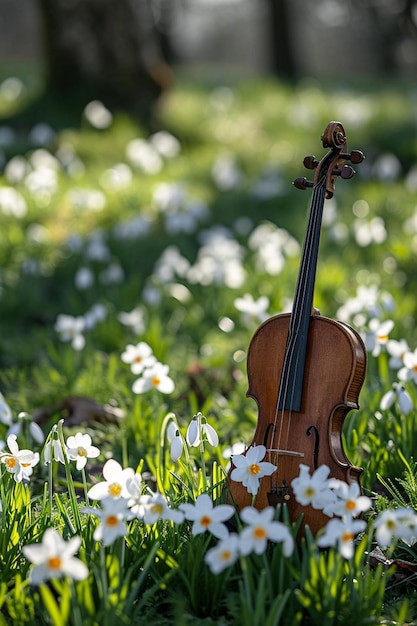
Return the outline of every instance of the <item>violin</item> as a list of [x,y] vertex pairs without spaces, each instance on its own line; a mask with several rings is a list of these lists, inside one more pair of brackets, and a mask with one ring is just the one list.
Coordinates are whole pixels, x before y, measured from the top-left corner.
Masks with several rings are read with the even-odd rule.
[[[297,503],[291,489],[291,481],[299,475],[300,464],[308,465],[312,474],[322,463],[330,467],[330,476],[349,483],[356,482],[360,485],[361,468],[351,465],[343,449],[342,432],[345,417],[350,410],[359,408],[358,399],[365,378],[367,359],[364,343],[358,333],[346,324],[323,316],[312,306],[324,201],[334,195],[336,177],[349,179],[356,173],[347,161],[358,165],[365,157],[359,150],[347,151],[347,141],[344,129],[340,122],[330,121],[321,137],[323,148],[330,149],[319,162],[314,156],[305,156],[304,165],[315,172],[314,182],[301,177],[294,181],[295,187],[304,190],[312,187],[312,198],[310,203],[308,221],[291,313],[276,315],[266,320],[257,330],[250,343],[247,356],[248,396],[254,399],[258,408],[258,421],[251,446],[263,444],[267,451],[265,459],[278,467],[271,476],[263,476],[254,504],[259,510],[286,502],[291,521],[295,521],[303,514],[302,529],[307,524],[314,534],[328,522],[329,517],[320,511]],[[239,509],[252,504],[252,497],[242,483],[231,480],[232,464],[228,477],[229,498]]]

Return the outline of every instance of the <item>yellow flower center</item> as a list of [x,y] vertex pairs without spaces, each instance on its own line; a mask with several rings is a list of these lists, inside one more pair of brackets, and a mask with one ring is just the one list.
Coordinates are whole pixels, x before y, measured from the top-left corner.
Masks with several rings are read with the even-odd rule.
[[343,533],[341,538],[343,542],[345,542],[350,541],[354,539],[354,534],[351,532],[345,531],[347,532]]
[[388,339],[388,335],[379,335],[378,338],[380,342],[386,342]]
[[119,521],[116,515],[109,515],[106,519],[106,524],[109,526],[117,526]]
[[212,520],[208,515],[203,515],[200,521],[201,527],[202,525],[205,529],[206,528],[211,524]]
[[152,514],[161,515],[163,512],[164,508],[162,504],[160,503],[155,503],[157,504],[153,504],[150,508],[150,510]]
[[142,359],[142,357],[140,356],[136,356],[134,360],[137,363],[141,363]]
[[220,556],[221,560],[225,561],[229,561],[231,559],[232,555],[231,551],[230,551],[226,549],[220,553]]
[[417,364],[413,366],[413,371],[417,373]]
[[254,538],[258,540],[261,540],[266,538],[267,536],[267,534],[264,528],[262,527],[258,527],[254,529],[253,534]]
[[108,493],[113,497],[119,497],[122,491],[122,487],[120,484],[116,483],[111,483],[108,488]]
[[8,457],[5,459],[5,463],[8,469],[10,470],[14,469],[17,463],[15,457]]
[[250,474],[255,476],[259,474],[261,470],[260,466],[257,464],[253,464],[249,466],[249,472]]
[[152,380],[152,385],[156,387],[157,386],[159,385],[161,381],[159,377],[154,377]]
[[315,489],[311,486],[310,486],[305,489],[305,496],[308,498],[312,498],[315,494]]
[[395,520],[388,520],[386,524],[387,528],[392,531],[394,531],[396,529],[396,525],[394,521]]
[[83,447],[79,446],[81,447],[78,447],[77,452],[78,456],[85,457],[87,456],[87,450]]
[[54,557],[50,557],[47,562],[48,568],[54,570],[59,570],[61,567],[62,562],[60,557],[55,556]]
[[345,507],[347,511],[353,511],[356,507],[355,501],[353,500],[350,500],[346,501]]

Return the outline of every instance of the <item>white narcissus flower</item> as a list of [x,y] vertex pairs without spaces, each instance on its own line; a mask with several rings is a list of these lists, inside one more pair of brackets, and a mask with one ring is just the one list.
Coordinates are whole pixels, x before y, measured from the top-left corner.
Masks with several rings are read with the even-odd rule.
[[417,384],[417,347],[413,352],[409,351],[404,354],[403,359],[403,366],[398,372],[398,376],[399,380],[404,381],[412,380]]
[[234,564],[239,555],[240,543],[239,536],[233,533],[220,540],[216,546],[208,550],[205,556],[205,560],[213,574],[218,574],[226,568]]
[[247,526],[240,532],[240,550],[243,555],[247,555],[252,552],[259,554],[263,553],[266,548],[268,540],[278,543],[283,543],[283,554],[288,557],[292,554],[294,547],[294,540],[289,529],[285,524],[273,520],[275,511],[273,507],[267,507],[260,511],[250,506],[243,508],[240,514],[241,519]]
[[260,479],[264,476],[268,476],[277,470],[276,466],[269,462],[263,461],[266,453],[266,447],[262,445],[256,445],[249,448],[245,454],[237,455],[232,455],[231,460],[235,467],[231,474],[231,479],[235,481],[240,482],[245,486],[250,494],[255,495],[259,491]]
[[74,317],[70,315],[63,314],[59,314],[56,320],[55,327],[56,332],[60,335],[60,339],[65,342],[70,342],[74,350],[79,351],[83,349],[85,345],[85,338],[83,334],[85,327],[84,318],[80,316],[78,317]]
[[184,513],[181,511],[171,509],[168,505],[167,501],[162,494],[157,493],[155,494],[149,494],[141,496],[137,505],[131,509],[139,519],[143,519],[144,523],[151,526],[160,519],[168,520],[177,523],[181,523],[184,519]]
[[242,318],[245,323],[255,322],[262,322],[266,320],[268,316],[267,310],[269,306],[269,300],[267,296],[262,296],[255,301],[251,294],[246,294],[242,297],[236,298],[234,302],[236,309],[242,313]]
[[417,514],[413,509],[404,507],[396,509],[386,509],[379,514],[374,524],[376,531],[376,540],[381,547],[386,547],[390,545],[393,539],[402,539],[405,543],[410,544],[414,542],[417,534]]
[[214,506],[212,501],[208,494],[202,494],[197,497],[195,504],[186,503],[179,506],[180,510],[184,513],[187,520],[193,521],[192,532],[195,536],[208,530],[215,536],[220,539],[224,539],[228,534],[227,528],[223,522],[229,519],[234,515],[235,511],[234,507],[226,504]]
[[334,515],[342,518],[345,520],[349,518],[356,517],[370,508],[372,503],[370,498],[361,494],[361,490],[357,482],[353,482],[349,484],[341,480],[331,479],[329,482],[332,489],[336,496],[337,500],[324,508],[324,513],[330,516]]
[[81,538],[74,537],[68,541],[64,541],[58,532],[52,528],[48,528],[45,532],[41,543],[23,546],[22,551],[25,557],[34,564],[29,575],[29,582],[37,586],[47,580],[59,578],[66,576],[78,581],[88,577],[88,568],[82,561],[73,556],[79,548],[81,544]]
[[304,464],[300,464],[300,473],[298,477],[294,479],[291,483],[295,498],[298,502],[304,506],[310,505],[316,509],[323,509],[328,505],[336,501],[335,495],[330,488],[328,477],[331,469],[326,465],[320,465],[310,477],[310,468]]
[[123,469],[119,463],[113,459],[110,459],[104,464],[102,472],[105,480],[94,485],[90,488],[87,495],[93,500],[102,500],[109,497],[115,499],[124,498],[128,499],[130,495],[127,485],[127,482],[134,477],[135,473],[132,468]]
[[124,352],[122,353],[121,358],[124,363],[130,364],[132,374],[139,375],[147,368],[153,366],[156,362],[156,358],[153,354],[152,348],[146,343],[142,341],[136,344],[137,345],[128,344]]
[[326,547],[338,545],[339,552],[344,558],[348,559],[352,557],[354,552],[354,542],[355,536],[366,528],[366,522],[363,520],[354,520],[350,518],[344,521],[333,517],[326,525],[324,534],[318,538],[317,543],[319,547]]
[[397,370],[403,366],[403,358],[406,353],[410,351],[410,349],[405,339],[397,340],[389,339],[386,345],[387,352],[390,356],[389,363],[389,368]]
[[366,335],[365,342],[366,349],[371,352],[373,356],[377,356],[381,353],[382,347],[386,345],[389,339],[389,334],[394,327],[394,323],[392,320],[388,320],[381,322],[378,318],[373,318],[369,323],[369,330]]
[[68,459],[76,461],[77,470],[81,470],[85,467],[88,458],[97,458],[100,454],[100,450],[96,447],[92,445],[92,440],[89,434],[83,434],[77,431],[76,435],[68,437],[67,442],[66,441]]
[[169,366],[156,361],[156,363],[150,367],[145,369],[142,374],[142,377],[137,379],[133,384],[132,389],[134,393],[139,394],[143,393],[153,388],[165,394],[169,394],[173,392],[175,388],[175,385],[172,379],[168,376],[169,370]]
[[126,536],[128,532],[126,520],[130,518],[131,514],[125,499],[115,499],[112,497],[106,497],[101,503],[103,508],[101,509],[87,507],[82,510],[83,513],[89,513],[97,517],[101,522],[94,531],[93,538],[97,541],[101,541],[105,547],[114,543],[117,538]]
[[5,452],[0,455],[0,460],[5,466],[8,472],[12,474],[16,482],[20,482],[23,480],[29,480],[31,475],[33,472],[33,468],[39,461],[39,453],[35,453],[27,449],[20,450],[17,441],[16,435],[12,434],[7,437],[7,443],[10,453]]

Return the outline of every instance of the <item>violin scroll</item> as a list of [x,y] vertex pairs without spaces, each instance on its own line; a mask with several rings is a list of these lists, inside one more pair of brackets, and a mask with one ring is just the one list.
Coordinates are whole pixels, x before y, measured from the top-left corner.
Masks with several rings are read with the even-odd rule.
[[312,155],[306,156],[303,161],[304,166],[310,170],[316,170],[314,181],[310,181],[303,177],[295,179],[293,185],[299,189],[304,190],[309,187],[323,186],[325,189],[325,196],[329,199],[334,195],[335,187],[335,180],[338,175],[345,180],[354,177],[355,171],[350,165],[346,165],[346,160],[356,165],[360,163],[366,158],[360,150],[347,151],[347,140],[344,129],[341,123],[336,121],[330,121],[321,137],[323,147],[331,149],[320,162]]

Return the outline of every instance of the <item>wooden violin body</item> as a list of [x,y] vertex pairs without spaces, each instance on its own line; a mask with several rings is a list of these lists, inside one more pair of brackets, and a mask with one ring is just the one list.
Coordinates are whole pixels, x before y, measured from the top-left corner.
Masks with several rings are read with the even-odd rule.
[[[283,452],[268,452],[268,459],[277,461],[277,470],[272,476],[263,478],[256,499],[256,507],[260,509],[286,501],[291,519],[296,520],[302,513],[313,533],[326,524],[329,518],[320,511],[298,504],[292,494],[290,483],[298,475],[300,463],[308,465],[312,472],[324,463],[331,468],[331,476],[349,482],[358,481],[362,470],[350,464],[344,452],[342,444],[342,428],[345,417],[349,410],[358,408],[358,397],[365,377],[366,367],[366,351],[360,336],[349,326],[319,315],[312,315],[310,323],[301,408],[299,412],[283,411],[278,422],[274,424],[279,382],[281,378],[290,314],[281,314],[268,319],[256,332],[249,347],[247,366],[249,386],[247,395],[253,398],[258,406],[258,422],[252,443],[265,445],[268,451],[281,450]],[[252,497],[241,483],[231,483],[233,498],[240,508],[251,504]]]
[[[358,150],[348,154],[343,126],[338,122],[330,122],[322,136],[323,146],[331,149],[319,163],[313,156],[305,157],[304,164],[310,169],[317,168],[314,183],[298,178],[294,184],[302,190],[313,186],[313,194],[295,294],[292,313],[276,315],[264,322],[255,333],[248,350],[247,367],[249,385],[247,395],[253,398],[258,406],[258,422],[251,445],[263,445],[266,449],[265,461],[273,463],[277,468],[272,475],[261,478],[254,504],[258,509],[286,502],[293,522],[303,513],[305,523],[315,533],[326,524],[329,518],[319,510],[303,506],[296,501],[291,486],[293,479],[299,476],[301,463],[308,466],[311,474],[323,463],[330,468],[330,477],[359,484],[361,469],[351,465],[343,449],[342,431],[345,418],[350,409],[357,409],[359,394],[365,378],[367,358],[364,344],[358,333],[346,324],[321,316],[312,306],[322,215],[325,198],[333,197],[335,177],[350,178],[355,171],[345,164],[346,159],[358,164],[364,157]],[[241,483],[231,480],[234,457],[228,480],[229,498],[239,509],[252,503],[252,496]]]

